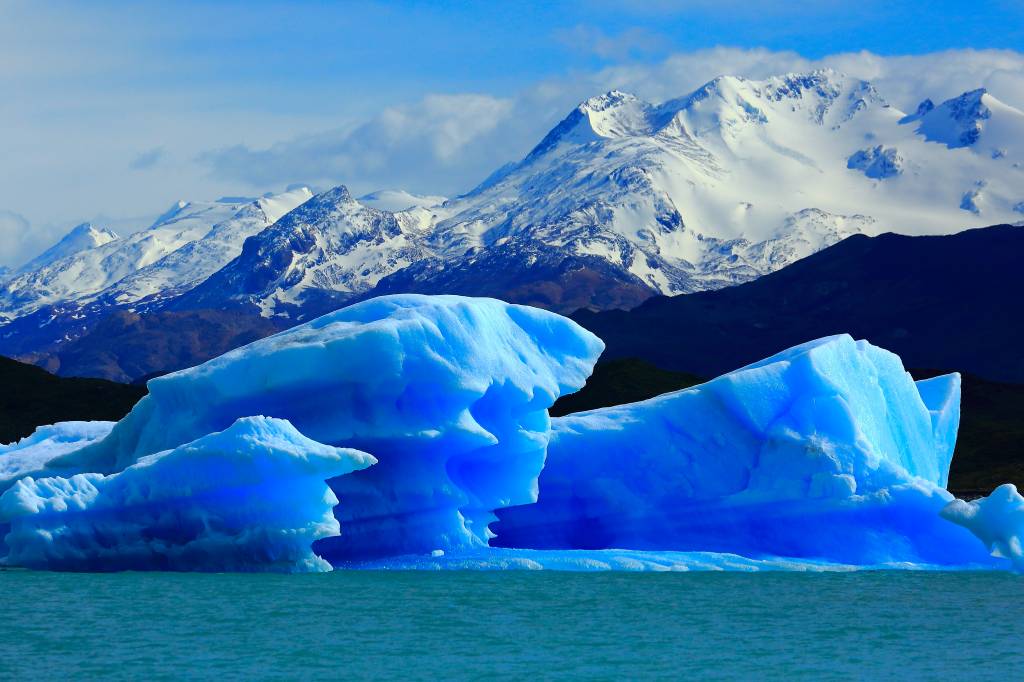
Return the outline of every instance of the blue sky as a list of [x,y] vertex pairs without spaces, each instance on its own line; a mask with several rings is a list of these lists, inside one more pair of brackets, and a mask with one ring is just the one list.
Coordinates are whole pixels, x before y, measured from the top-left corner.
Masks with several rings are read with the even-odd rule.
[[946,2],[738,2],[727,0],[611,2],[273,2],[75,3],[9,1],[0,8],[0,166],[6,179],[0,193],[0,264],[26,257],[81,219],[95,219],[123,230],[137,229],[174,200],[277,190],[293,182],[350,184],[356,193],[389,186],[446,194],[466,190],[492,169],[522,154],[579,100],[614,86],[654,99],[676,96],[723,72],[754,77],[830,65],[870,79],[898,106],[911,107],[923,96],[942,98],[982,84],[1014,106],[1024,106],[1024,4],[1017,0]]

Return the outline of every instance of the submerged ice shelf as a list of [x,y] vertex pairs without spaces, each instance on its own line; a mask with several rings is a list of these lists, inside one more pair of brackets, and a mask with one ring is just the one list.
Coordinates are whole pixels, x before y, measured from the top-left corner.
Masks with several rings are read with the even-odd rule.
[[1020,567],[1023,498],[997,491],[988,501],[961,504],[945,490],[959,419],[960,384],[957,374],[914,383],[896,355],[843,335],[812,341],[690,389],[630,404],[550,420],[547,410],[559,396],[581,388],[604,346],[594,335],[557,314],[489,299],[402,294],[365,301],[226,354],[197,367],[150,381],[150,393],[121,422],[56,424],[0,451],[0,527],[6,564],[55,569],[327,570],[332,566],[407,568],[551,568],[569,570],[843,570],[850,567]]

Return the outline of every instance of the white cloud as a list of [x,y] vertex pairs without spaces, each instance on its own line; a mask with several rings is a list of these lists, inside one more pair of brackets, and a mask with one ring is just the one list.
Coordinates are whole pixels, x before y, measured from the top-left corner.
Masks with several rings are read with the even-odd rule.
[[29,221],[19,213],[7,210],[0,210],[0,265],[10,267],[19,265],[49,246],[49,241],[52,236],[52,230],[33,229]]
[[656,64],[628,64],[546,80],[505,99],[481,95],[430,95],[412,105],[392,107],[355,128],[304,135],[263,147],[237,145],[208,152],[199,157],[214,177],[244,182],[256,189],[299,180],[325,185],[343,183],[360,192],[392,186],[419,192],[451,195],[466,191],[504,163],[521,157],[581,100],[616,87],[654,101],[664,101],[689,92],[721,74],[758,78],[828,67],[868,80],[896,107],[912,111],[926,96],[939,101],[982,86],[1007,103],[1024,109],[1024,53],[1004,50],[955,50],[919,56],[885,57],[866,52],[837,54],[813,61],[793,52],[758,49],[716,48],[669,56]]
[[451,191],[472,178],[471,174],[496,151],[481,144],[493,136],[499,126],[506,126],[514,101],[477,94],[445,95],[433,94],[411,105],[386,108],[378,115],[353,129],[328,131],[301,136],[260,149],[237,145],[204,153],[199,159],[209,166],[213,175],[244,181],[255,187],[271,186],[298,180],[320,185],[346,181],[358,191],[395,186],[414,190],[438,187]]
[[571,49],[603,58],[621,60],[635,56],[662,52],[668,43],[665,36],[638,27],[629,28],[611,36],[596,26],[578,25],[570,29],[556,31],[554,37]]
[[140,153],[129,163],[129,167],[134,170],[146,170],[155,166],[165,157],[166,153],[165,149],[161,147],[157,147]]

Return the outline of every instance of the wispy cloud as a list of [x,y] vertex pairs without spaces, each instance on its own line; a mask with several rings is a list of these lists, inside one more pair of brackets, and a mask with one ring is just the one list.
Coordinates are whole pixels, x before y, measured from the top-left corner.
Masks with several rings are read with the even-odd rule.
[[359,189],[399,186],[416,190],[442,186],[448,191],[455,187],[450,178],[465,182],[467,167],[477,170],[479,158],[493,155],[496,149],[480,144],[506,122],[513,104],[511,100],[476,94],[450,95],[429,95],[412,105],[387,108],[354,129],[325,131],[296,137],[261,148],[241,144],[209,151],[201,155],[199,161],[208,166],[214,176],[242,181],[256,187],[273,186],[301,179],[315,183],[354,182]]
[[580,24],[569,29],[557,30],[554,34],[556,39],[571,49],[583,53],[592,54],[605,59],[622,60],[640,56],[662,53],[671,45],[668,39],[663,35],[642,27],[632,27],[615,34],[609,34],[598,27]]
[[157,147],[152,149],[142,152],[135,157],[129,164],[129,168],[136,170],[147,170],[157,165],[166,155],[165,149],[161,147]]
[[53,229],[35,229],[24,216],[16,212],[8,210],[0,210],[0,265],[11,267],[18,266],[43,250],[48,247],[53,240]]
[[362,192],[387,186],[450,195],[470,189],[498,166],[523,156],[547,130],[583,99],[615,87],[658,102],[684,95],[722,73],[756,78],[828,67],[871,81],[894,106],[911,111],[926,96],[940,101],[977,87],[986,87],[1009,104],[1024,107],[1024,54],[1011,51],[955,50],[914,57],[884,57],[867,52],[833,55],[813,61],[793,52],[758,49],[716,48],[673,55],[654,64],[625,64],[543,81],[506,99],[480,95],[431,95],[411,105],[388,108],[355,128],[307,134],[264,146],[235,145],[206,152],[198,158],[216,178],[245,182],[256,189],[302,179],[324,185],[343,182]]

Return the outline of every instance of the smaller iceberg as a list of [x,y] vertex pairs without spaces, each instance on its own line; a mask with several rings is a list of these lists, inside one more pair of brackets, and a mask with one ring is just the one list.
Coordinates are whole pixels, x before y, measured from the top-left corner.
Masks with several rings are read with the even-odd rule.
[[96,421],[72,421],[39,427],[29,436],[15,443],[0,446],[0,493],[9,488],[16,480],[29,475],[35,476],[48,475],[50,471],[49,466],[52,461],[86,446],[100,441],[108,435],[116,422]]
[[990,551],[992,556],[1010,560],[1017,571],[1024,572],[1024,501],[1014,484],[1004,484],[995,489],[989,496],[975,501],[953,500],[941,512],[942,517],[966,528],[979,538]]
[[374,465],[376,460],[365,452],[322,445],[303,436],[287,421],[262,417],[241,418],[222,432],[209,434],[178,448],[143,457],[123,471],[107,475],[92,473],[37,479],[29,477],[17,481],[0,499],[0,522],[11,524],[6,539],[9,564],[38,569],[89,571],[134,570],[268,571],[330,571],[330,565],[311,551],[312,542],[339,533],[339,525],[331,510],[339,502],[324,480]]
[[792,557],[866,566],[898,563],[948,565],[992,563],[974,537],[938,516],[952,497],[945,489],[959,421],[960,376],[954,374],[915,383],[894,354],[843,334],[806,343],[698,386],[641,402],[580,413],[553,420],[553,432],[536,503],[498,510],[492,546],[556,550],[630,549],[733,553],[748,557]]

